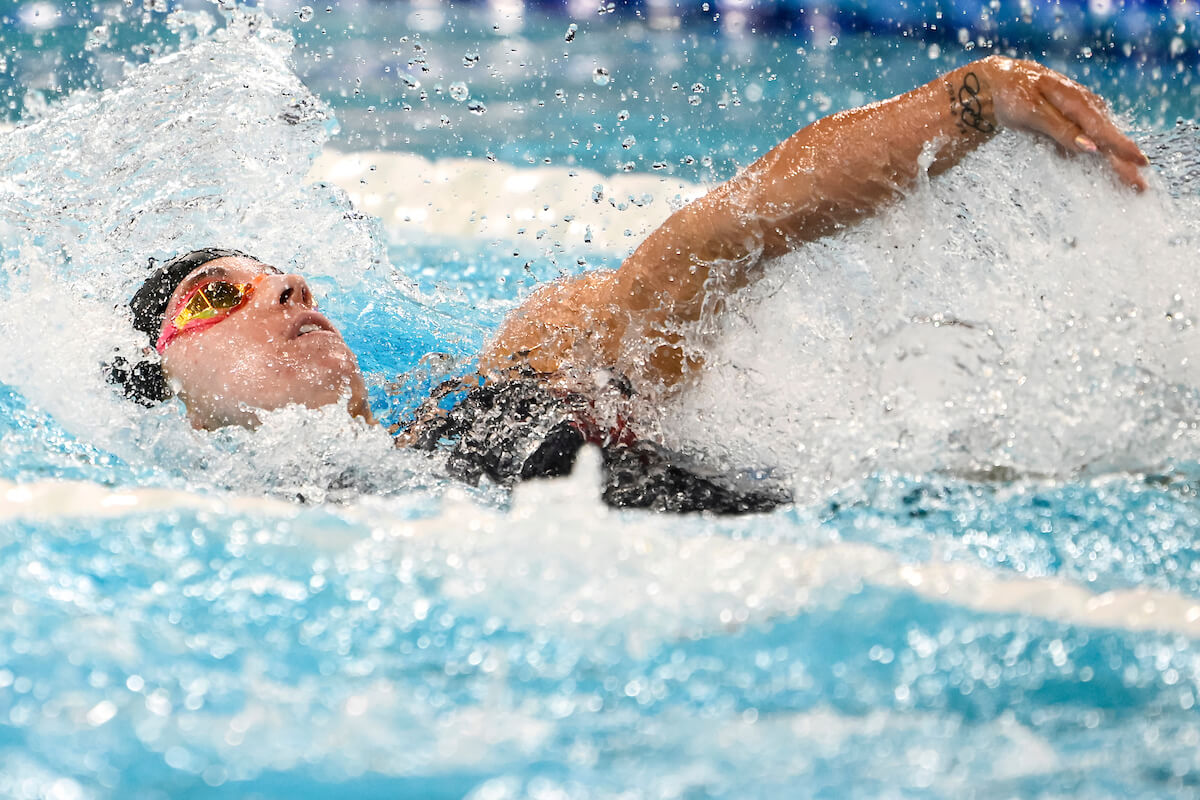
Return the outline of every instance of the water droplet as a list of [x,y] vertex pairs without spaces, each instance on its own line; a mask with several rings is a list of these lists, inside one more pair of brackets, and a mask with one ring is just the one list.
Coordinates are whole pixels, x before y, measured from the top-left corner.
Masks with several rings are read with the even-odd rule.
[[463,102],[469,97],[469,90],[467,86],[464,82],[455,82],[450,85],[448,90],[451,97],[458,102]]
[[688,97],[688,101],[690,105],[697,106],[701,104],[701,96],[693,94]]
[[608,70],[603,67],[596,67],[593,73],[592,79],[594,84],[598,86],[605,86],[609,84],[610,80],[610,76]]
[[927,49],[927,55],[929,59],[934,60],[938,59],[941,55],[940,50],[940,46],[936,43],[931,43]]
[[[84,49],[88,51],[96,50],[109,42],[110,38],[110,28],[106,25],[99,25],[92,29],[85,40]],[[0,64],[0,71],[4,70],[4,65]]]
[[296,15],[300,22],[308,22],[314,17],[314,10],[311,6],[305,5],[300,8],[296,13]]
[[421,85],[419,81],[405,73],[401,72],[399,75],[400,80],[405,84],[406,88],[413,89],[419,89]]
[[570,42],[574,40],[578,27],[576,23],[571,23],[568,27],[565,36],[565,41]]
[[485,104],[478,100],[472,100],[467,103],[467,110],[477,115],[481,115],[485,114],[487,110]]
[[697,82],[692,85],[691,90],[694,93],[703,93],[707,91],[707,87],[703,83]]
[[480,57],[478,53],[473,51],[467,51],[463,57],[463,66],[467,68],[473,68],[478,62]]
[[618,121],[624,121],[628,120],[630,116],[630,112],[626,109],[621,109],[618,113],[617,117]]
[[636,140],[634,136],[631,135],[626,137],[622,140],[621,145],[623,149],[630,149],[636,144]]
[[839,42],[838,36],[831,36],[829,40],[829,46],[832,47],[837,46]]

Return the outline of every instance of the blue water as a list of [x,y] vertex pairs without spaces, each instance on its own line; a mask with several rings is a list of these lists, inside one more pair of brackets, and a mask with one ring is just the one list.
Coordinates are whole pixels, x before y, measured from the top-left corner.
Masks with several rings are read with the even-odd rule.
[[[386,435],[320,412],[278,411],[257,431],[192,432],[175,405],[143,412],[112,397],[95,366],[130,337],[119,311],[148,256],[218,239],[304,273],[358,355],[382,417],[403,415],[442,375],[462,372],[508,310],[545,279],[619,263],[621,253],[563,241],[417,234],[358,214],[344,192],[305,176],[320,149],[467,158],[481,181],[494,159],[569,187],[573,170],[717,180],[817,114],[899,91],[980,53],[951,39],[841,30],[837,44],[779,29],[746,37],[694,25],[656,32],[631,13],[576,18],[530,9],[516,31],[479,10],[453,9],[448,26],[420,33],[427,72],[413,64],[416,22],[390,6],[339,3],[302,23],[291,6],[267,6],[276,23],[232,22],[201,3],[168,8],[212,15],[214,27],[114,3],[80,12],[84,26],[2,29],[14,130],[0,135],[0,569],[0,798],[330,797],[498,798],[1192,797],[1200,790],[1200,556],[1195,379],[1173,348],[1191,352],[1199,152],[1194,113],[1194,54],[1066,50],[1034,37],[1025,46],[1105,94],[1155,157],[1156,194],[1133,201],[1097,170],[1008,138],[879,220],[774,266],[714,347],[712,382],[696,388],[704,409],[664,409],[670,434],[735,458],[772,455],[797,479],[799,503],[774,514],[725,519],[616,512],[601,506],[588,457],[571,478],[507,491],[445,482],[436,460],[395,450]],[[890,308],[988,322],[1004,358],[966,337],[953,357],[991,370],[947,403],[875,386],[875,373],[895,374]],[[881,367],[864,371],[838,347],[846,331]],[[77,42],[108,13],[112,38],[80,53]],[[458,79],[488,107],[481,116],[448,94]],[[939,358],[935,340],[919,340],[904,363]],[[436,206],[470,202],[420,186],[412,193]],[[423,84],[414,90],[393,78],[402,67]]]

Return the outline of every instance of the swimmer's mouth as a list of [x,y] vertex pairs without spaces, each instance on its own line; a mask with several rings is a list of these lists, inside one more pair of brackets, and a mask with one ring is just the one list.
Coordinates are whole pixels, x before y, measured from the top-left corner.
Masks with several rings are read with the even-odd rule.
[[311,334],[324,332],[329,333],[336,333],[332,324],[321,314],[314,312],[310,312],[301,316],[294,325],[291,338],[297,338]]

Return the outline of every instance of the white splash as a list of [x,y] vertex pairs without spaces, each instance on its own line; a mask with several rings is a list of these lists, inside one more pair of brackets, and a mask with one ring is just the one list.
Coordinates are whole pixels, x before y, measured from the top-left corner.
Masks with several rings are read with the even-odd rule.
[[811,245],[769,267],[762,281],[741,297],[697,391],[689,392],[671,416],[674,436],[693,442],[720,442],[733,462],[785,465],[794,472],[806,497],[881,468],[975,472],[999,468],[1054,475],[1147,467],[1194,456],[1200,345],[1193,319],[1200,303],[1194,272],[1200,250],[1200,205],[1191,193],[1175,196],[1164,180],[1140,197],[1120,188],[1096,163],[1060,160],[1047,146],[1007,133],[938,180],[923,185],[879,218]]

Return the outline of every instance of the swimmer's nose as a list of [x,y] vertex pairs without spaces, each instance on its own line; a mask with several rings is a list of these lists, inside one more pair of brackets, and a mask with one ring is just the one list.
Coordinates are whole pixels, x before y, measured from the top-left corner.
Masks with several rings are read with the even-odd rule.
[[282,275],[283,284],[278,297],[278,302],[283,305],[296,304],[309,308],[314,307],[315,303],[313,295],[307,283],[301,276],[293,274]]

